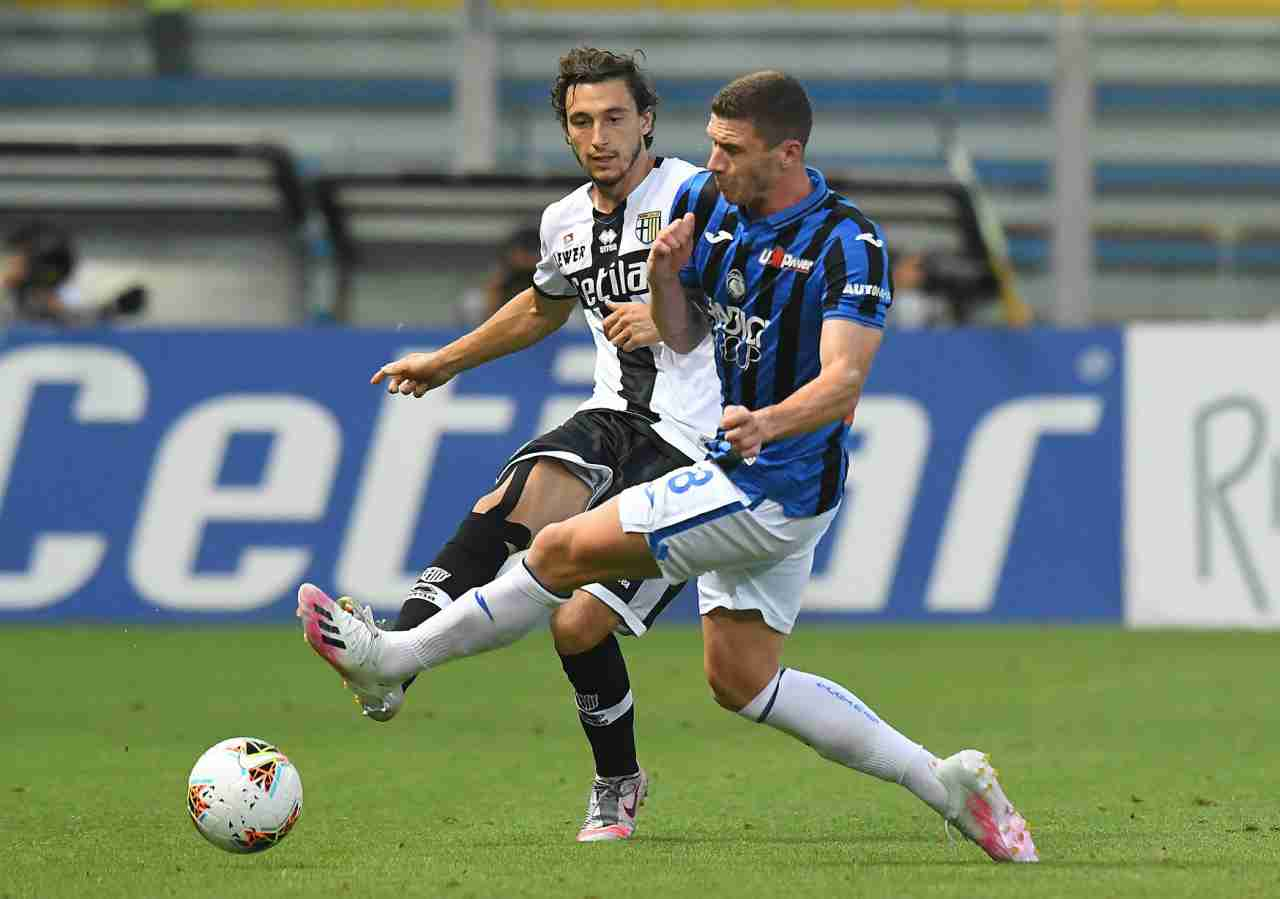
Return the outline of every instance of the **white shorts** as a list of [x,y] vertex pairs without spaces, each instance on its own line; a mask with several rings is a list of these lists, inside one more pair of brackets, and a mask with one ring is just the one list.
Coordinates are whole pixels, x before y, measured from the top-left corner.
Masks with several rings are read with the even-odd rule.
[[624,490],[618,497],[620,522],[624,532],[645,534],[661,573],[672,582],[698,575],[699,609],[703,615],[715,608],[759,611],[771,629],[790,634],[799,613],[801,601],[812,567],[815,546],[834,518],[838,507],[814,517],[789,518],[776,501],[762,500],[753,506],[748,498],[714,462],[704,461],[675,471],[649,483]]

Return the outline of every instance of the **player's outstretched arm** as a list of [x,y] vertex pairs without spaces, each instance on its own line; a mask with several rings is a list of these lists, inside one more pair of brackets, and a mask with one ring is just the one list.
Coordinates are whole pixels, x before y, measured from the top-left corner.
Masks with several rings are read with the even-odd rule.
[[743,458],[753,458],[765,443],[809,432],[832,422],[852,416],[883,334],[881,330],[849,320],[832,318],[823,323],[820,346],[821,370],[817,378],[802,387],[778,404],[753,411],[740,406],[729,406],[724,409],[721,425],[726,439]]
[[685,290],[679,280],[680,269],[690,260],[696,240],[694,214],[687,213],[679,219],[670,223],[660,231],[651,248],[648,260],[647,272],[653,321],[662,340],[669,348],[680,353],[688,353],[700,344],[707,333],[709,324],[700,311],[687,299]]
[[518,351],[538,342],[560,328],[568,319],[575,304],[566,300],[549,299],[528,287],[505,304],[479,327],[433,353],[412,353],[385,365],[373,374],[371,384],[386,382],[388,393],[419,396],[446,383],[461,372]]

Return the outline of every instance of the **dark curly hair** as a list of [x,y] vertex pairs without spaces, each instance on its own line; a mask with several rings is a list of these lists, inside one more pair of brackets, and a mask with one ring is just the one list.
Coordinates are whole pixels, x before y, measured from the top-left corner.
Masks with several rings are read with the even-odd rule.
[[[570,87],[578,84],[595,83],[617,79],[625,80],[639,113],[652,112],[656,121],[656,108],[660,99],[647,74],[641,69],[638,59],[644,59],[643,51],[637,50],[630,54],[620,54],[599,48],[577,47],[559,59],[559,70],[550,92],[552,107],[563,130],[567,132],[567,95]],[[646,148],[653,144],[653,127],[644,138]]]

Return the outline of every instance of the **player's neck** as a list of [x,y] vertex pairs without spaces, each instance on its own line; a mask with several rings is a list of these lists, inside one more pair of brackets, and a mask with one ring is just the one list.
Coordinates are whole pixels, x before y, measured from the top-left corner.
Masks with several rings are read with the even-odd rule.
[[752,219],[764,218],[791,207],[805,199],[814,189],[805,166],[799,165],[789,169],[759,203],[748,206],[747,210]]
[[603,185],[599,183],[593,183],[593,204],[598,211],[605,214],[613,213],[626,198],[648,175],[654,167],[655,159],[647,150],[642,150],[622,179],[611,185]]

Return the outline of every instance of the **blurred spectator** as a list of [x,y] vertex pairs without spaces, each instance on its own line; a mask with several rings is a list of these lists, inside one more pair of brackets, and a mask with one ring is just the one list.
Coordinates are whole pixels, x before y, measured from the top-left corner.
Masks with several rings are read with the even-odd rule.
[[134,285],[105,303],[88,301],[73,282],[78,258],[73,242],[65,231],[43,222],[32,222],[19,227],[6,238],[4,260],[0,267],[0,287],[8,297],[10,314],[19,321],[51,323],[64,325],[85,324],[107,320],[117,316],[138,314],[145,306],[146,290]]
[[153,73],[158,76],[173,77],[188,77],[193,74],[192,53],[192,31],[191,0],[146,0],[145,7],[147,15],[147,35],[152,57]]
[[924,254],[908,251],[894,258],[892,266],[893,300],[890,321],[897,327],[909,329],[940,326],[950,323],[947,305],[943,298],[928,293],[925,287],[927,280]]
[[[942,327],[969,324],[977,318],[988,323],[997,318],[1010,325],[1026,325],[1030,319],[1027,307],[1013,293],[1011,285],[1005,291],[986,261],[948,251],[934,250],[924,252],[904,250],[893,260],[893,314],[890,320],[902,328]],[[998,309],[979,315],[979,309],[998,304]]]
[[76,254],[69,236],[59,229],[42,223],[30,223],[19,228],[7,237],[5,262],[0,271],[0,283],[12,303],[12,315],[20,321],[68,322],[83,299],[70,283],[76,264]]
[[533,274],[541,255],[541,243],[538,225],[521,226],[510,235],[500,249],[497,264],[482,287],[466,291],[461,298],[458,309],[459,324],[474,326],[486,320],[517,293],[531,286]]

